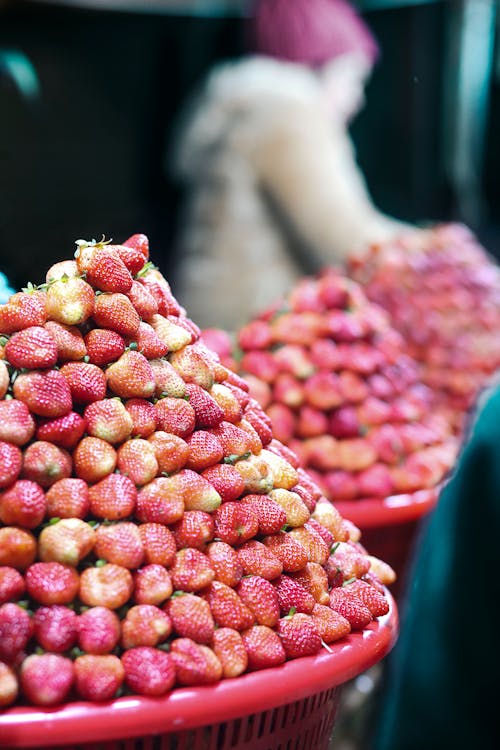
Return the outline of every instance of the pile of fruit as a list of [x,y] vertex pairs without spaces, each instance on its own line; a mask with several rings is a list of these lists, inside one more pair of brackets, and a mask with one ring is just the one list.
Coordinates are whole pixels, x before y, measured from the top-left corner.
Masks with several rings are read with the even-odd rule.
[[241,350],[240,371],[250,385],[250,392],[261,404],[271,420],[275,437],[291,448],[298,456],[328,497],[335,501],[386,496],[437,487],[454,463],[457,447],[446,419],[433,413],[434,397],[431,389],[421,383],[418,364],[408,355],[403,337],[391,327],[386,313],[376,305],[369,303],[360,287],[339,271],[329,268],[319,278],[302,278],[286,299],[241,329],[238,338]]
[[[76,257],[49,268],[46,283],[14,294],[0,310],[0,707],[17,702],[51,707],[76,698],[99,702],[127,692],[151,696],[164,695],[174,687],[206,684],[316,652],[355,629],[362,629],[390,608],[382,584],[393,580],[392,569],[364,552],[357,529],[342,518],[299,465],[296,456],[273,437],[269,418],[249,394],[246,382],[225,367],[201,342],[198,329],[179,305],[162,275],[149,262],[146,236],[136,234],[122,245],[79,241]],[[345,388],[358,384],[352,373],[340,380]],[[399,405],[419,402],[417,394]],[[371,325],[371,317],[354,325]],[[332,327],[335,315],[325,316]]]
[[411,233],[397,241],[371,247],[367,254],[351,260],[350,269],[354,278],[362,284],[369,298],[387,310],[395,327],[405,338],[414,357],[422,363],[422,380],[441,396],[441,403],[449,418],[459,427],[464,413],[473,405],[479,392],[500,364],[500,270],[466,227],[458,225],[443,225],[430,230]]

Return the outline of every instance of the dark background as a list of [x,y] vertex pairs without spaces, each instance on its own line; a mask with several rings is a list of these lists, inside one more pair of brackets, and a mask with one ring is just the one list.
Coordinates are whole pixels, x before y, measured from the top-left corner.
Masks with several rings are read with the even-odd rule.
[[[165,156],[177,115],[186,96],[216,61],[242,54],[242,20],[235,18],[207,18],[127,12],[105,12],[26,3],[0,4],[0,50],[19,50],[27,56],[39,80],[39,97],[25,99],[8,76],[0,71],[0,267],[17,287],[29,280],[40,282],[49,264],[73,254],[75,239],[107,236],[119,241],[138,231],[149,235],[153,258],[167,275],[175,266],[173,244],[182,196],[165,169]],[[384,51],[367,90],[367,104],[352,126],[352,135],[375,202],[386,211],[405,220],[446,220],[458,217],[452,188],[446,181],[442,164],[442,92],[445,3],[435,4],[375,11],[364,14]],[[500,152],[494,137],[500,117],[499,84],[493,83],[483,188],[486,201],[484,220],[475,229],[493,254],[498,254]]]

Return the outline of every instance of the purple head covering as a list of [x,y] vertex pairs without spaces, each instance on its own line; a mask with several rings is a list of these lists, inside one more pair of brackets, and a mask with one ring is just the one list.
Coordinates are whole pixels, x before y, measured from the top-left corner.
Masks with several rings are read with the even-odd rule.
[[254,0],[251,22],[250,37],[253,50],[259,53],[283,60],[318,66],[340,55],[356,51],[364,54],[370,63],[374,63],[378,55],[378,45],[370,30],[347,0]]

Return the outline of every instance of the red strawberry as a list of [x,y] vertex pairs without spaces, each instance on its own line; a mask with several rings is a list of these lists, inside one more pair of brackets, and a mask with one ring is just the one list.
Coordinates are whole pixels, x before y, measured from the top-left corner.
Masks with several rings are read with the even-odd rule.
[[92,437],[84,437],[77,446],[72,455],[74,470],[78,478],[82,479],[88,483],[97,482],[112,473],[116,467],[117,457],[116,452],[110,444],[100,438]]
[[40,416],[54,418],[63,416],[71,410],[72,404],[72,397],[70,388],[66,379],[59,371],[50,370],[48,371],[33,371],[18,375],[14,383],[13,390],[15,398],[25,403],[31,412]]
[[[153,404],[145,399],[132,398],[126,401],[125,406],[132,418],[133,425],[132,430],[132,436],[135,437],[147,438],[157,429],[158,425],[157,413]],[[167,432],[172,430],[166,430]]]
[[75,326],[69,326],[53,321],[48,321],[43,327],[50,335],[56,344],[57,348],[57,354],[59,362],[65,362],[69,360],[77,361],[83,359],[87,354],[87,350],[84,339],[79,329]]
[[222,498],[223,502],[236,500],[244,491],[245,487],[245,483],[243,479],[236,469],[232,466],[227,464],[217,464],[203,471],[202,476],[209,481]]
[[313,562],[308,562],[304,569],[298,572],[289,574],[289,577],[298,583],[314,597],[315,601],[321,604],[327,605],[329,601],[328,589],[329,585],[328,577],[324,569],[320,564]]
[[15,601],[21,599],[25,591],[25,585],[23,577],[19,571],[10,566],[0,566],[0,605],[10,601]]
[[130,289],[133,280],[130,273],[114,247],[102,243],[88,242],[80,240],[76,243],[78,248],[75,254],[78,270],[95,289],[106,292],[121,292],[125,293]]
[[204,550],[206,546],[214,537],[214,521],[211,514],[198,510],[186,511],[181,519],[171,527],[176,543],[178,549],[189,547]]
[[258,530],[260,534],[270,534],[278,532],[287,522],[286,514],[281,506],[267,495],[248,494],[241,499],[240,503],[244,505],[249,505],[254,509],[257,514],[258,520]]
[[16,527],[6,526],[0,528],[0,565],[12,567],[22,571],[35,561],[37,549],[37,543],[35,537],[29,531]]
[[312,619],[317,629],[322,640],[326,643],[330,643],[339,639],[349,634],[351,627],[349,621],[328,606],[320,604],[315,604],[311,614]]
[[165,606],[165,610],[171,618],[174,630],[178,636],[191,639],[198,643],[205,644],[210,644],[214,635],[215,625],[209,605],[205,599],[190,593],[178,592],[172,596]]
[[111,246],[113,249],[119,256],[132,276],[134,276],[145,266],[145,257],[143,253],[140,249],[132,247],[131,246],[122,244],[123,245],[115,245]]
[[241,635],[248,659],[248,670],[255,670],[274,667],[286,661],[286,655],[281,640],[277,633],[267,626],[255,625],[244,631]]
[[142,563],[144,556],[144,551],[139,530],[135,523],[125,522],[121,522],[109,525],[102,525],[97,528],[95,534],[95,554],[100,559],[130,569],[137,569]]
[[243,578],[237,586],[236,591],[242,600],[252,612],[258,625],[265,625],[272,627],[278,622],[280,614],[280,608],[279,595],[276,587],[267,580],[259,576],[249,576]]
[[310,614],[316,602],[311,593],[296,580],[286,575],[282,575],[273,581],[273,586],[275,587],[278,598],[281,613],[286,614],[293,608],[299,612]]
[[180,638],[173,641],[171,648],[171,653],[175,666],[177,678],[180,685],[200,685],[213,683],[218,681],[222,676],[222,666],[219,660],[213,651],[207,646],[199,644],[188,638]]
[[1,350],[1,344],[0,347],[0,399],[3,399],[7,392],[9,388],[10,384],[10,376],[8,368],[5,362],[1,358],[2,351]]
[[[159,430],[149,437],[147,442],[153,450],[158,466],[159,472],[169,474],[176,472],[183,468],[187,463],[189,456],[189,446],[184,440],[176,435]],[[179,480],[174,479],[173,485]]]
[[132,419],[122,402],[116,398],[110,398],[95,402],[88,405],[84,411],[84,415],[87,425],[87,433],[91,436],[103,439],[112,444],[120,443],[127,439],[131,433],[133,425]]
[[146,358],[138,352],[132,351],[126,351],[118,360],[109,366],[106,372],[106,378],[110,389],[117,395],[123,398],[148,398],[153,395],[155,388],[154,375],[151,366]]
[[284,443],[288,443],[295,434],[297,418],[293,410],[281,403],[271,403],[267,409],[267,413],[271,420],[273,434],[276,439]]
[[209,432],[202,430],[195,430],[186,441],[189,448],[189,453],[186,464],[186,467],[195,471],[200,472],[220,462],[224,456],[224,449],[222,444],[217,436]]
[[156,416],[158,424],[158,429],[185,438],[192,434],[195,428],[196,422],[196,417],[194,408],[188,401],[183,398],[171,398],[168,397],[159,399],[155,406]]
[[60,373],[65,377],[70,389],[73,402],[79,404],[85,404],[104,399],[106,392],[106,377],[100,368],[95,365],[83,362],[71,362],[66,364],[61,368]]
[[272,344],[272,337],[271,330],[267,322],[260,320],[255,320],[248,323],[239,330],[238,335],[238,341],[240,346],[243,350],[266,349]]
[[93,314],[95,302],[95,293],[91,286],[81,278],[62,278],[49,286],[46,297],[46,306],[48,318],[69,326],[79,325],[86,322]]
[[245,353],[240,362],[240,368],[243,373],[248,373],[257,377],[267,383],[273,383],[279,372],[279,368],[273,356],[270,352],[257,350],[253,350]]
[[74,681],[74,666],[71,660],[58,654],[47,653],[42,655],[34,654],[30,655],[23,661],[20,671],[20,683],[25,698],[32,704],[47,707],[64,703],[68,697]]
[[46,526],[40,533],[38,541],[38,558],[45,562],[51,561],[76,566],[93,550],[95,542],[95,531],[89,524],[79,518],[69,518],[59,520]]
[[172,294],[169,284],[163,276],[157,269],[151,268],[146,268],[140,275],[140,282],[145,285],[157,301],[159,313],[163,316],[171,315],[175,316],[179,316],[181,312],[181,307],[175,298]]
[[374,617],[378,617],[389,613],[389,603],[383,594],[370,584],[360,580],[356,580],[353,582],[342,587],[346,594],[360,600],[369,610]]
[[94,517],[115,521],[128,517],[134,512],[137,496],[137,492],[135,486],[129,478],[119,474],[110,474],[96,484],[89,488],[89,493],[90,511]]
[[125,670],[119,657],[114,655],[97,655],[85,654],[74,660],[75,690],[80,698],[91,701],[107,701],[115,697],[122,685],[125,675]]
[[320,635],[312,617],[303,613],[297,613],[280,619],[277,625],[277,632],[280,638],[288,659],[317,654],[322,646]]
[[85,337],[85,343],[90,363],[97,366],[102,367],[118,359],[125,352],[125,342],[122,336],[115,331],[106,329],[97,328],[90,330]]
[[372,621],[373,617],[369,609],[362,603],[360,599],[348,594],[343,587],[336,587],[331,590],[330,595],[330,608],[342,615],[350,624],[353,630],[360,630],[366,627]]
[[223,456],[229,457],[232,462],[245,455],[250,452],[259,452],[263,446],[260,444],[257,451],[252,450],[253,446],[251,437],[246,431],[235,425],[229,422],[222,421],[217,427],[213,428],[211,432],[218,438],[223,450]]
[[26,610],[14,603],[5,603],[0,606],[0,660],[12,662],[19,653],[24,650],[33,633],[33,622]]
[[0,440],[0,489],[4,489],[14,482],[18,477],[20,473],[22,464],[22,454],[19,448],[15,445]]
[[215,400],[201,387],[189,382],[186,386],[186,392],[189,398],[189,402],[195,411],[196,423],[197,427],[203,429],[216,427],[223,420],[224,412]]
[[208,545],[207,554],[211,564],[215,572],[215,579],[231,587],[235,587],[241,579],[243,574],[243,567],[234,548],[222,541],[216,541]]
[[132,286],[127,295],[142,320],[150,320],[154,315],[158,313],[158,303],[147,287],[134,279]]
[[145,485],[154,479],[159,471],[159,465],[155,455],[155,451],[153,445],[145,440],[136,438],[123,443],[117,451],[117,465],[120,473],[130,478],[133,483],[137,486]]
[[172,623],[168,614],[161,609],[153,605],[145,604],[142,604],[131,607],[128,611],[125,618],[122,622],[121,629],[121,644],[124,649],[128,649],[141,646],[147,646],[154,647],[166,640],[172,631]]
[[[297,454],[288,446],[275,439],[273,439],[267,447],[266,454],[268,457],[269,452],[274,454],[280,457],[290,464],[296,470],[297,476],[300,476],[300,468],[301,462]],[[318,497],[321,493],[317,489]],[[295,491],[295,484],[293,488]]]
[[200,475],[188,469],[184,469],[171,477],[170,478],[171,485],[175,492],[181,492],[186,510],[201,510],[210,513],[214,511],[221,504],[221,500],[220,496],[208,481]]
[[173,584],[176,590],[180,590],[188,592],[193,592],[198,591],[210,585],[214,579],[215,574],[210,561],[208,557],[199,550],[190,548],[180,550],[176,553],[174,562],[170,570]]
[[148,647],[137,647],[127,651],[122,655],[121,659],[125,672],[125,682],[131,691],[140,695],[157,696],[165,695],[174,685],[176,677],[173,655],[157,649]]
[[78,593],[80,582],[78,572],[74,567],[56,562],[36,562],[26,569],[25,579],[28,595],[37,602],[44,605],[61,604],[67,604],[73,601]]
[[263,540],[264,544],[282,563],[284,572],[293,572],[301,570],[305,567],[308,561],[307,553],[303,546],[297,542],[288,534],[284,532],[280,532],[267,536]]
[[159,477],[140,489],[137,496],[135,515],[138,520],[146,523],[169,524],[176,522],[183,516],[184,510],[184,501],[182,489],[177,483],[172,482],[173,478]]
[[250,402],[249,387],[247,383],[233,372],[229,371],[229,375],[223,385],[228,388],[233,393],[243,409],[247,407]]
[[84,569],[81,575],[79,597],[85,605],[93,607],[101,606],[111,609],[119,609],[130,599],[133,589],[133,579],[129,569],[113,564],[105,564]]
[[163,565],[157,564],[146,565],[135,572],[134,577],[134,599],[137,604],[147,604],[159,606],[172,596],[173,588],[170,575]]
[[255,536],[259,530],[259,523],[257,513],[252,505],[235,502],[225,502],[213,513],[215,528],[215,535],[221,540],[233,546],[240,545]]
[[50,368],[56,364],[58,357],[58,350],[56,342],[49,332],[42,327],[38,326],[32,326],[16,333],[10,338],[5,347],[5,356],[13,367],[20,369],[25,368],[29,369]]
[[222,676],[225,678],[234,678],[246,671],[248,664],[248,659],[243,640],[239,632],[230,628],[218,628],[213,635],[212,649],[222,665]]
[[0,333],[9,334],[22,330],[30,326],[40,326],[44,324],[47,318],[46,303],[46,293],[39,291],[28,292],[19,292],[11,296],[5,305],[0,306]]
[[240,631],[250,627],[254,624],[254,616],[251,610],[243,602],[234,589],[219,581],[213,581],[205,594],[215,621],[221,627],[230,627]]
[[73,449],[82,437],[86,428],[86,422],[77,412],[72,411],[63,416],[55,419],[47,420],[40,420],[36,433],[36,440],[47,441],[66,449]]
[[315,519],[311,517],[308,522],[304,525],[306,529],[313,531],[320,535],[327,545],[330,550],[335,540],[333,535],[329,529],[324,526]]
[[149,359],[153,359],[165,356],[168,351],[168,347],[158,336],[152,327],[147,323],[141,322],[135,337],[135,346],[130,348],[135,348],[147,358]]
[[123,244],[125,247],[129,247],[139,251],[143,254],[144,262],[148,260],[149,256],[149,241],[147,236],[141,233],[137,233],[128,238]]
[[224,420],[231,423],[236,423],[240,421],[243,415],[243,411],[239,401],[234,393],[227,386],[222,383],[214,383],[210,391],[211,395],[222,409],[224,413]]
[[[162,314],[154,314],[148,321],[155,331],[158,336],[167,346],[170,352],[176,351],[191,343],[193,335],[184,328],[169,320]],[[165,303],[163,291],[157,294],[157,288],[150,285],[146,286],[153,295],[158,303],[160,313],[165,309]],[[168,292],[168,297],[174,299]]]
[[244,575],[257,575],[269,580],[273,580],[282,573],[283,567],[281,560],[263,544],[259,541],[255,540],[251,540],[243,545],[237,550],[238,558],[243,568]]
[[163,566],[170,566],[174,559],[176,551],[176,544],[172,532],[164,525],[160,523],[142,523],[138,527],[144,551],[144,563],[157,564]]
[[334,568],[338,567],[342,570],[345,580],[352,578],[358,578],[367,573],[370,567],[370,562],[367,557],[350,544],[345,542],[341,542],[336,544],[333,552],[330,556],[325,566],[328,574],[330,567]]
[[273,438],[272,422],[268,415],[260,409],[258,410],[254,408],[248,408],[245,412],[245,418],[256,431],[260,439],[263,446],[265,446],[269,444]]
[[26,529],[35,529],[43,520],[46,513],[46,501],[45,494],[40,486],[34,482],[22,479],[17,481],[6,490],[0,494],[0,520],[3,524],[8,525],[19,526]]
[[77,638],[77,627],[78,619],[76,613],[71,609],[65,606],[57,605],[39,607],[33,617],[33,634],[36,641],[44,650],[57,653],[62,653],[72,648],[76,642]]
[[16,673],[7,665],[0,661],[0,708],[4,708],[9,706],[15,702],[17,698],[19,690],[18,679],[17,681]]
[[303,527],[292,529],[288,534],[305,548],[310,561],[324,565],[329,557],[330,552],[330,548],[319,534],[313,529],[309,529]]
[[35,441],[24,451],[22,477],[36,483],[43,487],[47,488],[60,479],[70,477],[72,466],[71,457],[67,452],[51,443],[44,441]]
[[26,404],[22,401],[13,399],[0,401],[0,440],[19,446],[21,446],[28,442],[33,436],[35,431],[35,423]]
[[86,610],[78,617],[77,630],[78,645],[81,650],[88,653],[97,655],[110,653],[117,645],[119,641],[121,632],[121,626],[120,621],[116,613],[103,606],[96,606]]
[[104,293],[96,296],[93,315],[93,319],[98,327],[110,329],[125,337],[132,338],[136,335],[140,324],[140,318],[131,301],[124,294],[118,293]]

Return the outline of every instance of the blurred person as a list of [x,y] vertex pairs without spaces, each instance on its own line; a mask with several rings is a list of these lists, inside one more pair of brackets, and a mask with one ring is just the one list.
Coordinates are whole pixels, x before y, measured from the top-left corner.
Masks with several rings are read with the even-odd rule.
[[378,46],[368,27],[346,0],[256,0],[248,23],[253,54],[241,60],[216,67],[186,113],[175,150],[175,169],[189,191],[177,252],[177,276],[174,280],[176,294],[203,326],[221,326],[232,331],[285,293],[298,277],[344,259],[347,253],[371,241],[380,241],[402,232],[404,225],[379,212],[372,202],[363,176],[357,164],[348,131],[349,122],[364,103],[364,87],[378,55]]
[[14,294],[14,290],[10,286],[6,276],[0,271],[0,304],[5,304],[8,300],[11,295]]

